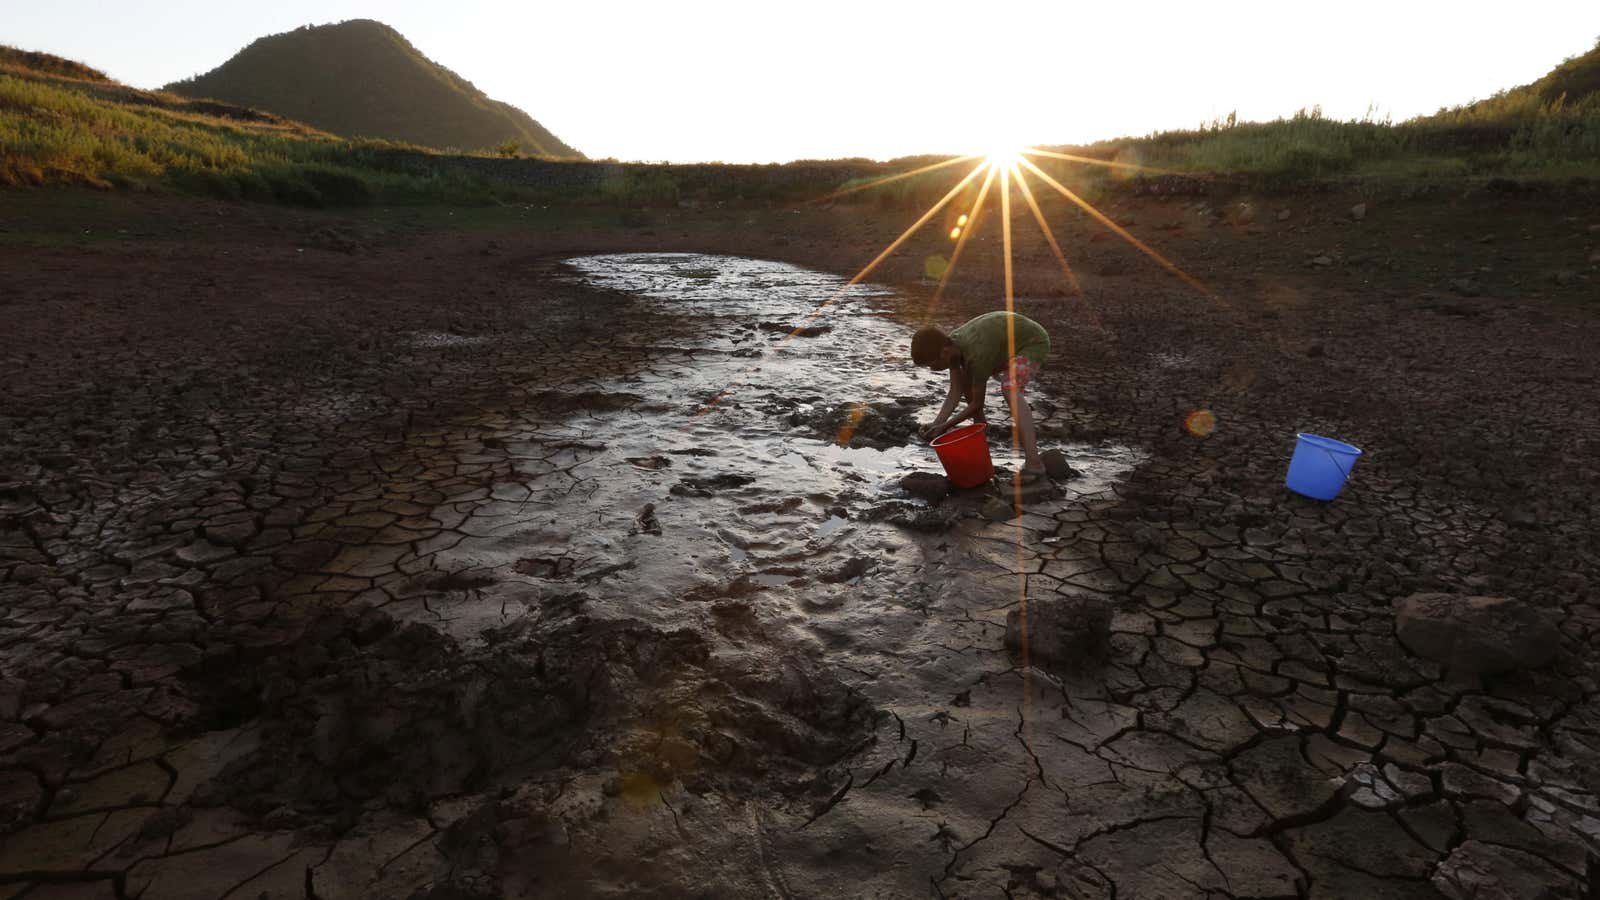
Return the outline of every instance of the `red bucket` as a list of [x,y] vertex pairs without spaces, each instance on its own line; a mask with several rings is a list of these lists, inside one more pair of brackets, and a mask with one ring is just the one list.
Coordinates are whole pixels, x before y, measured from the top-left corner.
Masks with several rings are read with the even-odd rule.
[[946,433],[936,438],[931,442],[952,483],[959,488],[972,488],[990,481],[994,474],[987,438],[987,425],[983,423],[974,423]]

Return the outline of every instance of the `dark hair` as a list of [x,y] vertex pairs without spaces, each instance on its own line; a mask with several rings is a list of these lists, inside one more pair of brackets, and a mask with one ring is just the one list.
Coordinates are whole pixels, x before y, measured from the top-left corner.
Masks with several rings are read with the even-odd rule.
[[914,364],[920,366],[927,366],[936,361],[940,353],[949,344],[949,339],[943,331],[936,326],[925,326],[914,334],[911,345],[911,358]]

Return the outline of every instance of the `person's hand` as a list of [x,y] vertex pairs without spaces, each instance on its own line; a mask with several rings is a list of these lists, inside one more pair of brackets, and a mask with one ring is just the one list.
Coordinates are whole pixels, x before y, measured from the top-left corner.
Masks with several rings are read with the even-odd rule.
[[931,440],[940,434],[945,430],[945,425],[941,422],[934,422],[919,429],[919,435],[923,441]]

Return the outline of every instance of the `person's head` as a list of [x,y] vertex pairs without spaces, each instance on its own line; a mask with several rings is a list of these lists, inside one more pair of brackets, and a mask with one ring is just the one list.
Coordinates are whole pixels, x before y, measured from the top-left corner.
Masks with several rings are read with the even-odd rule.
[[911,345],[911,357],[914,365],[940,371],[950,368],[960,357],[960,350],[938,326],[925,326],[914,333]]

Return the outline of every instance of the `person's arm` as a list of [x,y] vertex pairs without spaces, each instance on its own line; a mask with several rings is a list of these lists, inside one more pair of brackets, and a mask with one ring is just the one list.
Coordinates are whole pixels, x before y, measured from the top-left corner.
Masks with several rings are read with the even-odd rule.
[[936,423],[936,427],[930,427],[931,437],[935,437],[951,429],[960,423],[970,418],[975,422],[986,422],[984,412],[986,382],[971,383],[967,378],[964,370],[958,374],[952,368],[952,377],[951,400],[958,398],[964,386],[968,405],[952,418]]
[[979,381],[975,382],[967,381],[966,388],[967,406],[946,424],[953,426],[970,418],[976,423],[986,421],[984,411],[986,395],[986,381]]
[[946,430],[948,417],[957,405],[962,395],[963,385],[959,367],[950,368],[950,382],[946,398],[933,422],[922,429],[923,437],[928,438],[936,436]]

